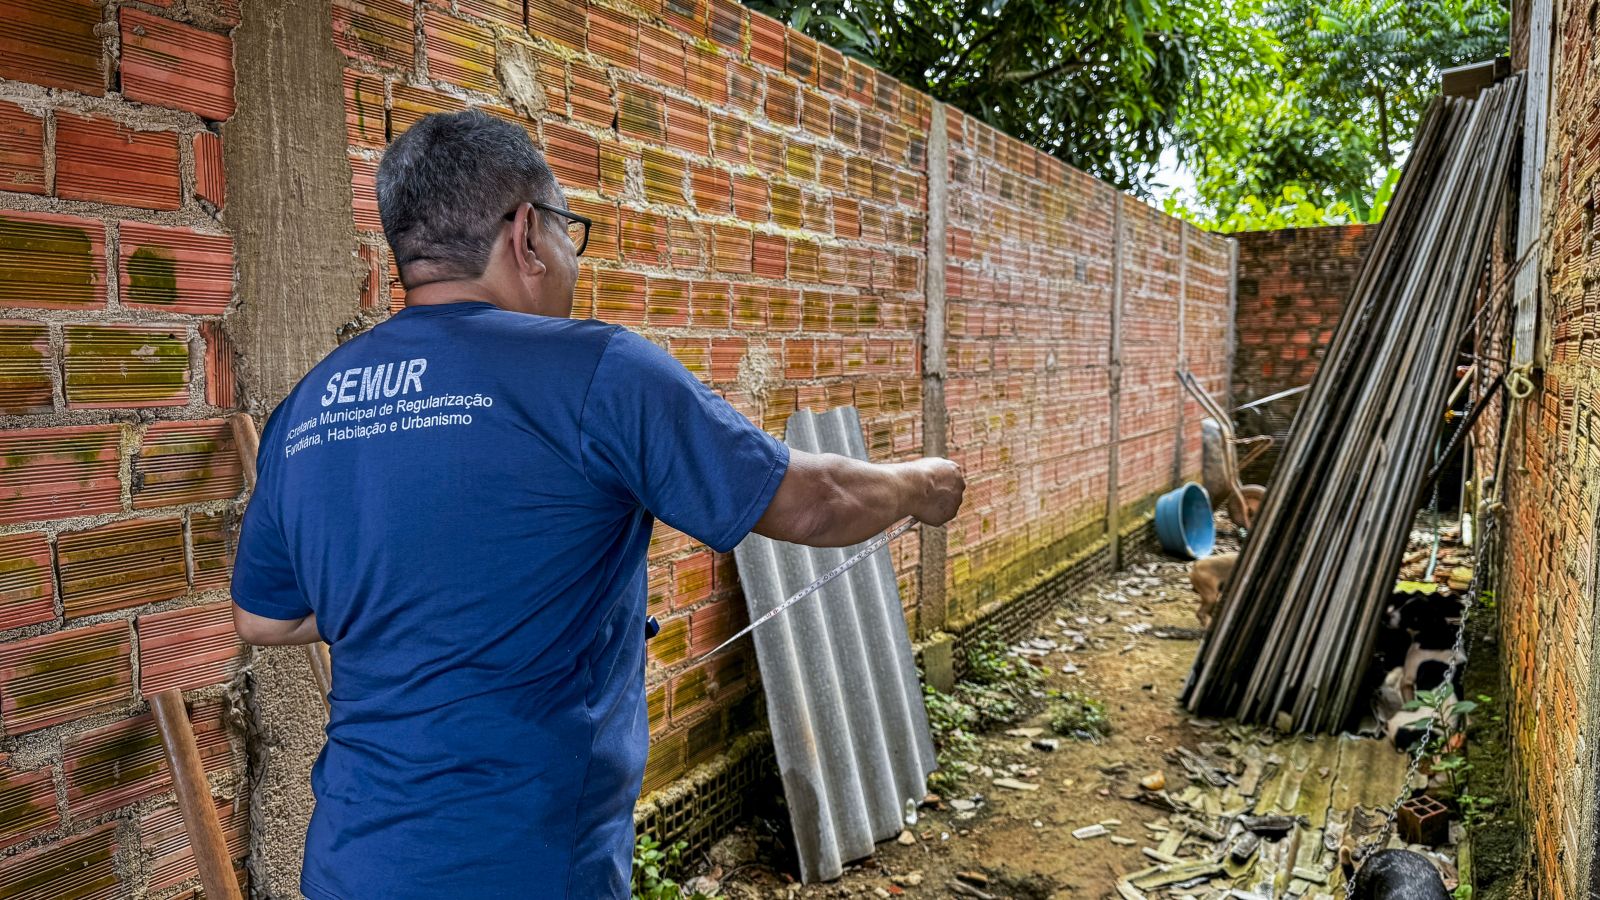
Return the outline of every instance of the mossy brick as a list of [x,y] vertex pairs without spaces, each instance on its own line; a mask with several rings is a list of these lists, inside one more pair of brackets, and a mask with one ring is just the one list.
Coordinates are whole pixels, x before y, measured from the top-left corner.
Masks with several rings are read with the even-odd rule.
[[424,45],[430,78],[478,93],[499,94],[499,87],[496,71],[495,41],[491,31],[428,7],[424,13]]
[[7,737],[64,722],[117,706],[132,698],[131,635],[128,623],[119,621],[62,631],[0,645],[0,727]]
[[801,204],[801,189],[795,184],[773,181],[769,186],[770,200],[773,221],[783,227],[795,229],[801,228],[804,222]]
[[332,7],[332,23],[334,42],[341,52],[352,58],[409,70],[414,64],[415,32],[413,7],[409,0],[334,0]]
[[766,95],[764,107],[766,118],[775,124],[788,128],[798,127],[800,119],[800,86],[790,79],[774,76],[766,79]]
[[664,19],[670,26],[694,38],[706,38],[708,31],[709,9],[706,0],[664,0],[663,7]]
[[668,239],[671,264],[675,271],[688,272],[705,270],[709,257],[709,231],[705,226],[687,218],[671,217],[668,221]]
[[715,225],[712,230],[713,238],[713,266],[717,272],[735,274],[751,272],[752,260],[752,231],[747,227],[732,225]]
[[519,30],[525,29],[526,23],[524,3],[519,0],[457,0],[457,8],[467,16]]
[[609,140],[601,140],[598,145],[599,189],[605,194],[612,197],[621,197],[628,192],[628,173],[631,162],[637,167],[640,163],[640,151]]
[[604,271],[597,274],[596,317],[604,322],[629,326],[638,326],[644,324],[645,314],[646,280],[644,275],[630,272]]
[[[155,893],[198,878],[199,874],[180,809],[174,804],[143,814],[138,821],[141,851],[147,856],[144,869],[148,890]],[[238,792],[234,798],[214,797],[213,802],[229,859],[237,863],[248,855],[250,832],[249,808],[245,792]],[[248,889],[241,893],[249,897]]]
[[168,689],[191,690],[226,682],[231,679],[241,658],[243,647],[234,631],[230,601],[224,601],[207,605],[138,616],[136,624],[139,652],[139,688],[147,697]]
[[690,306],[690,284],[682,279],[671,278],[649,277],[647,281],[646,304],[646,324],[656,327],[681,327],[688,325]]
[[729,325],[731,297],[729,285],[725,282],[705,281],[695,281],[691,290],[691,323],[695,328],[714,329],[724,329]]
[[736,173],[731,176],[732,197],[734,214],[742,220],[759,224],[766,223],[770,218],[768,184],[766,180],[759,177]]
[[206,119],[220,121],[231,117],[235,109],[232,41],[228,37],[195,28],[136,9],[122,7],[119,11],[121,53],[119,71],[121,92],[128,99],[195,113]]
[[846,59],[840,51],[826,45],[819,44],[817,48],[817,65],[815,82],[820,89],[841,97],[846,91]]
[[750,161],[763,174],[770,178],[781,175],[786,169],[785,139],[782,133],[759,125],[752,125],[750,129]]
[[116,822],[108,822],[84,833],[51,842],[0,861],[0,900],[106,900],[122,896],[115,859],[119,848]]
[[671,678],[672,696],[670,718],[676,724],[686,721],[696,713],[704,709],[710,700],[708,666],[702,665],[682,671]]
[[233,409],[238,406],[237,383],[235,372],[235,353],[232,340],[220,321],[203,322],[198,329],[205,346],[204,366],[206,375],[205,400],[208,405],[224,409]]
[[666,787],[683,775],[686,770],[684,759],[686,737],[684,731],[676,731],[652,740],[643,777],[641,797],[646,799],[653,793]]
[[46,191],[44,160],[44,117],[10,103],[0,102],[0,190],[43,195]]
[[697,45],[687,46],[686,67],[686,83],[689,92],[702,101],[715,105],[726,104],[729,98],[728,77],[728,63],[718,52]]
[[64,612],[68,620],[181,597],[188,589],[183,521],[178,517],[166,517],[116,522],[86,530],[61,533],[57,539],[57,561]]
[[195,194],[219,209],[225,205],[226,184],[221,137],[208,131],[196,133],[193,137],[192,151],[194,160]]
[[23,414],[49,412],[53,409],[53,388],[52,375],[54,365],[47,324],[42,322],[0,320],[0,414]]
[[122,428],[113,424],[48,428],[18,429],[0,432],[0,525],[113,512],[121,510],[120,459]]
[[0,849],[6,848],[56,826],[59,822],[51,767],[47,766],[30,771],[20,771],[11,767],[5,757],[0,756]]
[[750,126],[745,122],[717,113],[713,113],[709,116],[711,129],[711,140],[713,156],[718,160],[731,165],[742,166],[750,163]]
[[765,285],[743,283],[733,286],[732,326],[736,329],[747,331],[765,331],[767,327],[768,289]]
[[665,725],[668,717],[669,695],[669,686],[665,681],[648,689],[646,695],[648,723],[649,729],[652,735]]
[[[68,808],[72,817],[80,820],[127,806],[173,789],[159,730],[152,716],[145,714],[86,731],[63,742],[62,761]],[[231,748],[218,701],[196,703],[190,716],[202,767],[208,773],[226,771],[231,763]]]
[[588,9],[588,48],[590,53],[624,69],[632,70],[637,68],[639,56],[639,20],[620,11],[592,5]]
[[551,169],[564,186],[591,189],[599,188],[599,144],[593,137],[579,130],[553,122],[545,122],[543,126],[543,149]]
[[467,105],[458,98],[437,90],[405,84],[395,83],[390,88],[391,95],[389,120],[390,126],[390,137],[396,137],[408,130],[425,116],[433,113],[462,111]]
[[685,161],[674,153],[653,148],[645,148],[642,153],[645,198],[652,203],[681,206],[685,203],[684,186],[687,169]]
[[93,0],[0,0],[0,77],[28,83],[98,96],[104,93],[104,77],[101,70],[104,46],[94,30],[102,21],[101,5]]
[[595,268],[588,265],[580,265],[578,277],[574,290],[573,306],[571,316],[575,319],[585,319],[593,317],[593,309],[595,290]]
[[[668,259],[667,224],[665,217],[652,211],[624,208],[621,213],[620,224],[621,256],[624,261],[649,265],[665,265]],[[602,274],[602,299],[604,296],[604,280],[610,276]]]
[[795,141],[791,141],[787,144],[785,158],[785,170],[789,177],[803,181],[813,181],[816,177],[816,155],[812,146]]
[[685,767],[690,770],[714,760],[727,748],[727,727],[723,716],[717,711],[713,711],[687,726],[685,753]]
[[708,550],[701,550],[692,555],[673,561],[674,607],[684,607],[696,604],[710,598],[712,589],[712,552]]
[[229,515],[225,513],[192,513],[189,520],[191,571],[190,577],[192,588],[196,591],[227,589],[230,583],[232,568],[232,545]]
[[663,665],[671,665],[682,661],[686,656],[688,650],[689,630],[689,619],[686,615],[661,622],[661,631],[647,643],[647,647],[652,658]]
[[56,119],[56,168],[55,193],[57,197],[158,210],[177,210],[182,202],[178,135],[173,131],[137,130],[112,120],[59,112]]
[[529,32],[539,37],[562,45],[572,50],[583,52],[586,47],[587,12],[585,3],[574,0],[528,0]]
[[670,342],[669,353],[690,373],[703,382],[710,380],[710,343],[707,339],[675,338]]
[[233,244],[230,236],[205,234],[191,229],[161,226],[125,221],[119,225],[119,295],[123,305],[202,315],[221,315],[232,299],[233,267]]
[[101,306],[106,302],[105,277],[105,227],[102,222],[63,215],[6,210],[0,212],[0,306],[79,309]]
[[229,425],[223,418],[197,421],[157,422],[147,429],[131,461],[131,490],[134,509],[142,509],[236,498],[243,488],[242,467]]
[[51,549],[45,534],[37,532],[22,532],[0,536],[0,631],[51,621],[55,615]]
[[805,130],[820,138],[830,137],[832,123],[831,104],[821,93],[806,88],[802,93],[801,123]]
[[663,144],[666,137],[663,97],[660,92],[644,86],[625,82],[619,86],[619,94],[617,119],[619,132],[624,136],[648,143]]
[[190,361],[187,335],[183,326],[68,325],[63,330],[66,342],[63,351],[64,394],[69,408],[77,409],[182,406],[189,402]]

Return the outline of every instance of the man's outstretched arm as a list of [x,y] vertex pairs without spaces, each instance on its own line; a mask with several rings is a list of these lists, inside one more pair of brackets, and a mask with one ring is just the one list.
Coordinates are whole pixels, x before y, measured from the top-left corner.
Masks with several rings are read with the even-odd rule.
[[257,646],[296,645],[313,643],[321,640],[314,614],[292,620],[276,619],[257,615],[242,609],[236,602],[233,606],[233,617],[236,633],[243,642]]
[[873,464],[834,454],[815,454],[791,449],[789,467],[769,506],[752,530],[775,540],[814,546],[845,547],[868,539],[909,515],[929,525],[941,525],[953,518],[961,503],[965,482],[960,465],[942,458],[927,458],[905,463]]

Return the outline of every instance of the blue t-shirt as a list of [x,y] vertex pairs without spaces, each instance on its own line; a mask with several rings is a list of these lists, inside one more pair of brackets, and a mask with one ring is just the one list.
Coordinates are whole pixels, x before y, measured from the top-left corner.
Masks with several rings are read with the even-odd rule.
[[327,742],[311,776],[317,801],[307,838],[301,889],[311,898],[627,897],[636,804],[649,740],[644,691],[647,548],[655,516],[722,552],[735,547],[764,512],[789,465],[787,447],[757,428],[651,342],[617,326],[507,312],[480,302],[406,309],[330,354],[279,405],[261,437],[258,485],[243,522],[232,587],[234,602],[255,615],[292,620],[313,613],[332,651],[333,686]]

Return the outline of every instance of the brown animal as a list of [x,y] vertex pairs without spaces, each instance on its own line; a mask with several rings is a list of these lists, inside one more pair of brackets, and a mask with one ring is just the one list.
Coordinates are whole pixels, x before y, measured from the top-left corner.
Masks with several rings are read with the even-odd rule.
[[1192,565],[1190,576],[1194,591],[1200,596],[1200,602],[1196,613],[1202,627],[1209,627],[1222,591],[1233,571],[1238,559],[1238,552],[1215,555],[1198,560]]

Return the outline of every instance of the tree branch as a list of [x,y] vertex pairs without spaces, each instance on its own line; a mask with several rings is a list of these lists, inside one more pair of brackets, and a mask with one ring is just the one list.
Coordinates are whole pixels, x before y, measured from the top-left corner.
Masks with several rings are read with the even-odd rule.
[[1091,63],[1081,60],[1068,60],[1041,70],[1030,71],[1020,70],[1003,73],[999,76],[999,80],[1013,81],[1020,85],[1025,85],[1041,79],[1049,77],[1071,69],[1080,69],[1090,67]]

